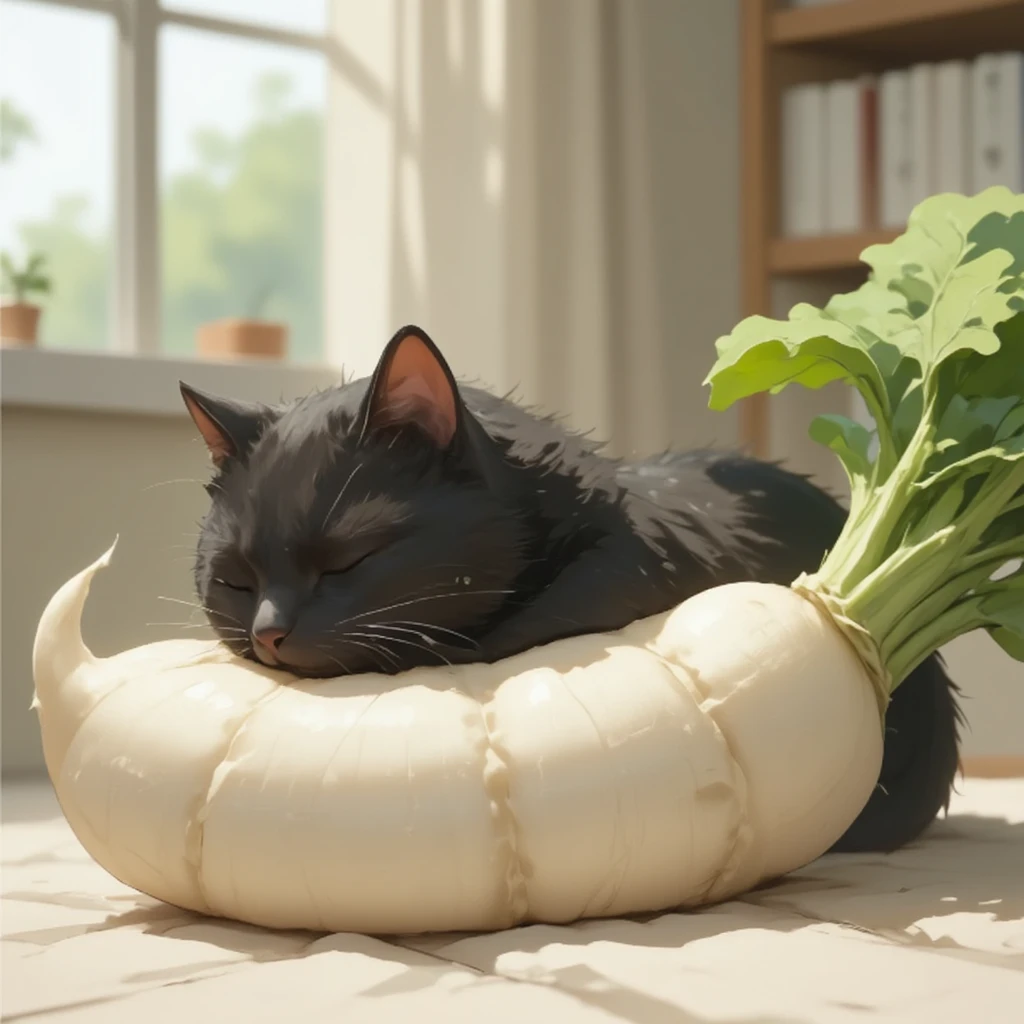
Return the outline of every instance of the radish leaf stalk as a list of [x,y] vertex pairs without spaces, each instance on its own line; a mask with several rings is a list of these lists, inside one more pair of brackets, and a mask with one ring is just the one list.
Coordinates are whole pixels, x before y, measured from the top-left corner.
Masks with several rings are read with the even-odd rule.
[[848,382],[862,394],[874,424],[873,432],[843,416],[818,417],[810,435],[836,453],[851,484],[850,514],[843,532],[817,572],[794,581],[794,588],[827,609],[859,652],[877,686],[883,709],[890,693],[930,653],[965,632],[985,628],[1010,655],[1024,661],[1024,355],[1024,198],[1004,188],[991,188],[973,197],[945,194],[928,198],[913,211],[906,231],[892,243],[870,246],[861,255],[872,271],[863,287],[835,297],[822,309],[799,303],[784,321],[753,315],[717,343],[718,358],[709,375],[712,408],[720,409],[757,392],[777,393],[793,382],[815,389],[833,381]]

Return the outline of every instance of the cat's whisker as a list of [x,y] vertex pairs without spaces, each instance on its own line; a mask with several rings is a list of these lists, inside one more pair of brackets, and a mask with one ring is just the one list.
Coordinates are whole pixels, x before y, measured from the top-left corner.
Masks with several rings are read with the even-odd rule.
[[427,623],[423,623],[412,620],[397,620],[392,623],[376,623],[366,624],[371,628],[375,629],[396,630],[402,632],[411,633],[430,643],[444,643],[450,646],[454,646],[448,641],[441,641],[429,636],[428,631],[435,631],[451,635],[479,650],[479,644],[471,638],[457,631]]
[[353,636],[358,636],[381,641],[385,643],[400,643],[420,650],[442,661],[449,666],[453,663],[438,650],[417,642],[397,637],[382,636],[379,634],[360,631],[356,632],[350,631],[342,634],[342,639]]
[[378,608],[351,617],[335,624],[336,628],[364,619],[369,616],[427,601],[440,600],[450,598],[495,595],[508,595],[516,592],[512,589],[494,589],[492,590],[469,590],[438,594],[425,595]]
[[204,480],[188,478],[181,478],[177,479],[172,479],[158,482],[148,485],[142,489],[143,493],[155,488],[179,483],[202,484],[207,483]]
[[333,655],[328,647],[324,645],[315,645],[317,649],[322,651],[331,662],[339,666],[346,675],[351,674],[351,671],[347,665],[339,658]]
[[199,602],[162,595],[157,595],[158,599],[202,610],[207,610],[203,604]]
[[[349,639],[348,642],[368,650],[378,658],[382,655],[386,656],[392,663],[392,666],[396,669],[400,668],[400,662],[393,656],[378,646],[371,645],[354,639]],[[386,665],[383,671],[387,672]]]
[[410,626],[422,629],[428,629],[448,634],[456,637],[475,647],[479,647],[477,641],[465,634],[450,628],[431,623],[426,623],[416,620],[395,620],[396,624]]
[[208,623],[172,622],[149,622],[145,624],[148,627],[160,627],[190,629],[211,629]]
[[158,595],[158,599],[186,606],[201,611],[211,617],[225,619],[242,627],[241,621],[237,617],[231,616],[224,612],[212,609],[200,602],[186,600],[162,595]]

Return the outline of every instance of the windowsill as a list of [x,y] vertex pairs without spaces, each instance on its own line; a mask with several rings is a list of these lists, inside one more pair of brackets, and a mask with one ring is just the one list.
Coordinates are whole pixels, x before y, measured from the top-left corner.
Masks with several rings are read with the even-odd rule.
[[0,350],[0,403],[5,408],[20,407],[163,416],[186,416],[178,385],[180,379],[202,390],[246,401],[276,402],[340,383],[341,372],[326,366],[297,366],[278,362],[246,361],[217,362],[205,359],[180,359],[157,356],[20,347],[5,347]]

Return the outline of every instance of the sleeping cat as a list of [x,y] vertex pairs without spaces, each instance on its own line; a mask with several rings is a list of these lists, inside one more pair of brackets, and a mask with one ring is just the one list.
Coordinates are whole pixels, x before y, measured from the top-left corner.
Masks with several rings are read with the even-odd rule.
[[[638,463],[622,463],[551,421],[477,388],[459,386],[435,344],[418,328],[406,327],[389,342],[372,377],[344,384],[278,408],[244,405],[181,386],[186,405],[208,448],[216,470],[198,544],[195,581],[203,607],[224,644],[243,656],[307,677],[369,672],[396,673],[415,666],[499,659],[568,635],[618,629],[633,620],[665,610],[703,589],[744,578],[784,584],[816,567],[841,530],[846,515],[838,503],[803,478],[772,464],[723,453],[666,454]],[[917,836],[946,803],[957,768],[958,713],[951,681],[933,656],[897,690],[890,709],[881,785],[836,849],[892,849]]]

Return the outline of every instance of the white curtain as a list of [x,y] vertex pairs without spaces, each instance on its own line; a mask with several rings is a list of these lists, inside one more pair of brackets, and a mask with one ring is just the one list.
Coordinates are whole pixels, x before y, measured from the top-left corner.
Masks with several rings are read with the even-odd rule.
[[[333,353],[357,372],[366,372],[389,333],[404,322],[419,322],[436,338],[459,376],[509,390],[609,442],[614,451],[646,453],[670,444],[732,443],[736,434],[733,414],[709,414],[701,382],[712,362],[714,339],[738,318],[738,32],[735,0],[380,0],[335,0],[335,25],[342,62],[332,80],[332,111],[342,129],[332,133],[332,274],[330,328]],[[352,76],[351,67],[370,67],[380,89]]]

